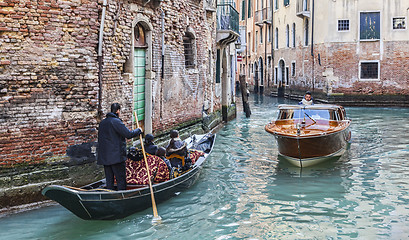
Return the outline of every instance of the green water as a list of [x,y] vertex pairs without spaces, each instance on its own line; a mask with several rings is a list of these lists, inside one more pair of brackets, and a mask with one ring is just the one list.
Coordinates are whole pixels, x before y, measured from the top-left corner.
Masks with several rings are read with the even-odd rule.
[[121,220],[111,221],[88,221],[82,220],[60,206],[52,206],[6,217],[0,219],[0,239],[204,239],[387,239],[409,239],[409,109],[391,108],[346,108],[347,114],[352,120],[352,142],[349,150],[339,159],[301,170],[288,164],[285,160],[278,159],[276,142],[273,137],[264,131],[264,125],[276,117],[278,103],[295,103],[275,98],[250,96],[252,114],[247,120],[239,105],[237,119],[229,123],[219,131],[213,153],[205,164],[199,182],[191,188],[166,202],[158,205],[158,211],[163,220],[161,224],[152,225],[152,208]]

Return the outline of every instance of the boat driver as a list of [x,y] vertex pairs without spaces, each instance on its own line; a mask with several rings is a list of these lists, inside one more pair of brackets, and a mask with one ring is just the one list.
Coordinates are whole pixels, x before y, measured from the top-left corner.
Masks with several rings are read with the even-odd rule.
[[302,100],[302,101],[299,102],[299,105],[313,105],[314,103],[313,104],[313,99],[311,93],[312,92],[307,91]]

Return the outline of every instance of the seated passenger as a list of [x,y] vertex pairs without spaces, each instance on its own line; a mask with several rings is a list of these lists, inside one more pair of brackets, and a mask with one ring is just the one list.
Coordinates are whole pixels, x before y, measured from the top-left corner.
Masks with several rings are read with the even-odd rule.
[[179,134],[177,130],[172,130],[171,129],[170,134],[171,139],[166,149],[166,155],[169,159],[172,167],[184,167],[185,163],[185,158],[187,155],[187,144],[179,138]]
[[177,130],[171,130],[170,133],[170,137],[171,139],[166,149],[167,156],[169,156],[172,154],[177,154],[181,156],[186,156],[187,152],[187,147],[186,149],[187,144],[179,138],[179,134]]
[[144,146],[146,153],[150,154],[151,155],[155,155],[157,150],[158,150],[158,146],[154,144],[153,139],[154,141],[154,136],[151,134],[146,134],[145,138],[145,142]]
[[166,164],[167,165],[169,170],[171,170],[171,165],[168,159],[167,160],[165,156],[166,154],[166,149],[163,147],[159,147],[156,152],[155,155],[162,159]]

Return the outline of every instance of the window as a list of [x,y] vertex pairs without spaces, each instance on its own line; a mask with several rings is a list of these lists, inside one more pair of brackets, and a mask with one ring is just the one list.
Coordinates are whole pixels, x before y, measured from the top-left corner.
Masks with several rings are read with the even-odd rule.
[[195,60],[194,47],[194,37],[192,33],[186,32],[185,36],[183,38],[184,49],[185,59],[185,66],[189,68],[195,67],[195,63],[194,58]]
[[284,6],[288,6],[290,4],[289,1],[290,0],[284,0]]
[[241,20],[245,20],[245,0],[242,0],[241,13],[242,17],[241,15]]
[[406,29],[406,21],[405,17],[395,17],[397,18],[393,18],[393,28],[394,30],[399,29]]
[[309,23],[308,19],[305,19],[304,26],[304,46],[308,46],[309,42],[308,43],[309,33]]
[[263,42],[263,31],[264,30],[260,29],[260,44],[264,43]]
[[271,80],[272,75],[270,70],[271,68],[271,56],[268,56],[267,59],[267,74],[268,72],[267,76],[267,80],[268,84],[268,86]]
[[286,67],[285,70],[285,75],[286,73],[285,78],[286,78],[285,81],[286,79],[286,84],[288,87],[289,83],[289,67]]
[[251,12],[252,14],[251,9],[251,0],[248,0],[248,4],[247,7],[248,5],[247,11],[248,9],[248,18],[251,18],[252,15]]
[[269,26],[268,29],[268,37],[267,35],[268,39],[268,42],[271,42],[271,28],[273,27]]
[[369,80],[375,80],[379,79],[379,62],[377,61],[369,61],[365,62],[360,62],[360,79]]
[[278,28],[276,28],[275,31],[275,49],[278,49]]
[[219,83],[221,82],[221,75],[220,77],[221,72],[220,69],[221,71],[220,66],[220,49],[217,49],[216,56],[216,81],[214,82]]
[[255,34],[255,45],[257,45],[258,41],[258,31],[256,31]]
[[251,47],[251,34],[249,31],[248,36],[248,46],[249,52],[252,48]]
[[278,85],[278,67],[275,67],[275,81],[274,79],[275,85]]
[[296,47],[296,36],[295,38],[296,34],[295,36],[296,32],[296,26],[294,22],[292,28],[293,28],[292,33],[293,34],[292,37],[292,46],[295,47]]
[[294,77],[296,76],[296,64],[297,63],[293,62],[291,64],[291,76]]
[[290,39],[289,32],[289,26],[287,23],[286,30],[286,46],[288,49],[290,40],[289,37]]
[[274,1],[275,9],[276,10],[278,10],[278,0],[274,0],[275,2]]
[[360,15],[360,40],[376,40],[380,39],[380,13],[378,12],[361,12]]
[[338,31],[349,31],[349,20],[338,20]]

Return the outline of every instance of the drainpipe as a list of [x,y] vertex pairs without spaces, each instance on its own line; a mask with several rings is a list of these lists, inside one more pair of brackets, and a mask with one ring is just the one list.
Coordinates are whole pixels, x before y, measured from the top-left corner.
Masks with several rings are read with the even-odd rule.
[[99,87],[98,98],[98,113],[97,117],[98,119],[102,119],[102,113],[103,115],[102,108],[102,78],[103,62],[102,47],[103,43],[104,25],[106,10],[107,4],[107,0],[104,0],[103,3],[102,13],[100,27],[99,35],[98,48],[98,57],[97,57],[99,69],[98,72],[98,83]]
[[[272,76],[272,80],[273,80],[275,76],[274,71],[274,21],[273,23],[274,17],[274,7],[273,0],[270,1],[271,11],[271,32],[270,30],[271,38],[271,60]],[[272,86],[274,85],[273,83]]]
[[164,65],[165,53],[165,39],[164,35],[165,31],[165,20],[164,22],[165,14],[161,7],[160,9],[161,13],[161,62],[162,66],[161,67],[161,80],[160,87],[161,85],[160,94],[160,102],[161,100],[160,107],[160,119],[162,119],[163,103],[163,91],[164,73],[165,69]]
[[311,47],[312,65],[312,90],[314,91],[315,84],[315,80],[314,65],[314,46],[314,5],[315,1],[313,0],[312,1],[312,20],[311,25],[312,23],[311,34]]
[[[264,91],[264,85],[270,86],[269,85],[269,84],[267,76],[268,68],[267,63],[268,65],[267,56],[267,43],[268,37],[267,39],[268,28],[268,24],[265,24],[266,27],[265,32],[264,48],[265,55],[264,53],[264,58],[265,64],[264,62],[265,67],[263,68],[264,72],[263,85],[263,93]],[[267,85],[266,83],[267,80]]]

